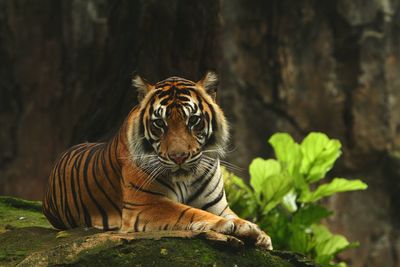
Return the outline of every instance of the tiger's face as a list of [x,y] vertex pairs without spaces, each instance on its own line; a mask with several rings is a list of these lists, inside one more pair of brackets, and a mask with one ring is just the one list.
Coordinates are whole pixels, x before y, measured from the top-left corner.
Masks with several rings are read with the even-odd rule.
[[228,127],[222,111],[215,101],[217,81],[216,74],[208,73],[202,80],[196,83],[179,77],[172,77],[152,85],[148,84],[138,77],[134,78],[134,84],[139,90],[143,97],[140,104],[139,116],[138,116],[130,138],[131,153],[138,163],[143,166],[158,166],[159,171],[177,176],[184,176],[193,172],[207,170],[215,158],[223,153],[223,149],[228,138]]

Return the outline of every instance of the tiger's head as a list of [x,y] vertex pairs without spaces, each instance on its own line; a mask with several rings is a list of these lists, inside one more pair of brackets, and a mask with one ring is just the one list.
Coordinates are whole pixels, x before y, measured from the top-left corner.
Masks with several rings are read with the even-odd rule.
[[128,134],[128,138],[130,154],[138,165],[152,169],[157,166],[158,172],[175,176],[184,176],[197,171],[205,171],[210,168],[216,158],[223,155],[225,145],[228,139],[228,126],[224,114],[215,101],[218,82],[217,76],[209,71],[202,80],[195,82],[177,77],[171,77],[153,85],[148,83],[137,75],[133,80],[133,85],[138,89],[140,101],[138,115],[132,122]]

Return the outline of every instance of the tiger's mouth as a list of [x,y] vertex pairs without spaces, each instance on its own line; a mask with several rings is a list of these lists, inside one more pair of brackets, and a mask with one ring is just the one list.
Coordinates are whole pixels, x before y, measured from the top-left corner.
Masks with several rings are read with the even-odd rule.
[[168,162],[168,164],[167,164],[161,160],[160,161],[161,165],[162,164],[165,171],[169,176],[178,177],[186,177],[191,175],[195,173],[200,163],[200,158],[195,158],[197,159],[190,159],[187,161],[181,164],[177,164],[173,162]]
[[170,169],[172,173],[173,171],[173,173],[185,171],[188,172],[194,168],[197,164],[191,163],[192,164],[187,164],[183,163],[185,164],[174,164]]

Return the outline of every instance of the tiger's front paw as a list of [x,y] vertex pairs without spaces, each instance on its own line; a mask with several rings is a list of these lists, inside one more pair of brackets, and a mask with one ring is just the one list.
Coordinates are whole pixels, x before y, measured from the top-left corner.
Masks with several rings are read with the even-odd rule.
[[230,234],[240,238],[249,240],[254,243],[257,247],[268,250],[273,250],[271,238],[264,232],[255,224],[245,220],[238,218],[227,220],[227,221],[223,227],[219,230],[226,234]]
[[242,239],[248,240],[256,245],[257,247],[268,250],[273,250],[271,239],[268,235],[264,232],[255,224],[245,220],[238,218],[232,219],[222,219],[216,222],[196,222],[190,225],[190,230],[212,230],[223,234],[232,235]]

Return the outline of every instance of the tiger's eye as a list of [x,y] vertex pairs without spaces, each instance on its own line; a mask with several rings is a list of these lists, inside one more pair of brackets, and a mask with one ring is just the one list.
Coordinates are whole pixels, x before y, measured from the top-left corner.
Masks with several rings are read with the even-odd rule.
[[164,121],[161,119],[156,119],[152,121],[152,124],[156,127],[160,128],[164,128],[166,126]]
[[195,126],[196,125],[200,122],[201,119],[200,116],[194,115],[190,117],[188,121],[188,126],[191,127]]

